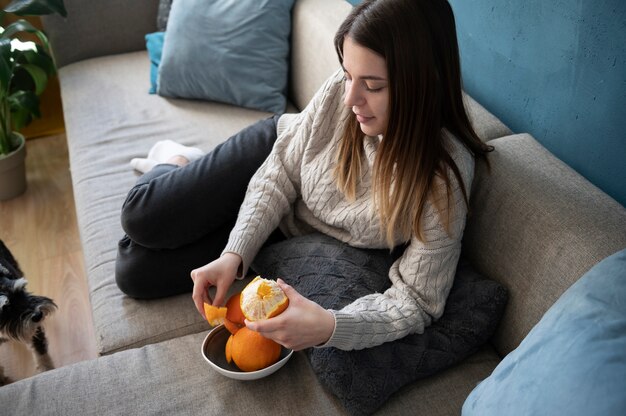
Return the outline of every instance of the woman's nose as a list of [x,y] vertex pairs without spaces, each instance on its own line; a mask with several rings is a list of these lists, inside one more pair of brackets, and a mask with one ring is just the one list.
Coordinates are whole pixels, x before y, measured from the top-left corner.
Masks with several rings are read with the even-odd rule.
[[362,105],[364,103],[364,99],[358,88],[352,83],[346,83],[346,91],[344,100],[344,104],[349,107],[358,106]]

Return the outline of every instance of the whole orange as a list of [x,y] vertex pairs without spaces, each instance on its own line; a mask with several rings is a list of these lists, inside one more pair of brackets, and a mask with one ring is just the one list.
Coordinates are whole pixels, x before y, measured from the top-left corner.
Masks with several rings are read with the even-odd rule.
[[225,355],[226,359],[229,364],[232,362],[232,344],[233,336],[232,333],[229,337],[225,346]]
[[227,342],[225,353],[228,361],[230,356],[237,367],[243,371],[256,371],[267,367],[277,362],[280,356],[281,346],[274,341],[264,337],[260,333],[251,330],[244,326],[237,331],[233,336],[232,334]]
[[240,328],[244,326],[244,320],[245,318],[242,312],[240,305],[240,297],[241,293],[239,292],[231,296],[226,303],[226,312],[225,317],[223,321],[224,325],[229,331],[231,334],[235,334]]

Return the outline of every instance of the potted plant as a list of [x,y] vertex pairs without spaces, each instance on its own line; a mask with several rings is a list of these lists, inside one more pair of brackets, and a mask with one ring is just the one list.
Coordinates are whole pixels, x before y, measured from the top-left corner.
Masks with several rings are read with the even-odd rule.
[[[26,187],[25,172],[25,139],[18,131],[27,125],[35,118],[40,117],[39,104],[39,97],[46,87],[48,78],[56,73],[56,68],[50,54],[47,37],[44,33],[25,20],[19,19],[7,25],[4,23],[8,15],[27,16],[36,16],[57,13],[64,17],[67,15],[63,0],[13,0],[0,13],[0,77],[0,201],[12,198],[23,193]],[[18,37],[28,33],[35,35],[35,41],[21,42]]]

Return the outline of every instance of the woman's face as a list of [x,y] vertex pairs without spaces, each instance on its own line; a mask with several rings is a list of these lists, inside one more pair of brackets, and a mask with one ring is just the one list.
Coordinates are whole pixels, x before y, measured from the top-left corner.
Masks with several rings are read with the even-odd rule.
[[346,76],[344,104],[350,107],[355,115],[363,133],[369,136],[376,136],[384,133],[388,121],[389,99],[388,77],[385,59],[371,50],[356,43],[346,35],[343,46],[343,68]]

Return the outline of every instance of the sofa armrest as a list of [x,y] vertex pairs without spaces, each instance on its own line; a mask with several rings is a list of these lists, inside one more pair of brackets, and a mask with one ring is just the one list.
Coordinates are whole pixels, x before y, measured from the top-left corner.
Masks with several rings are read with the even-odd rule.
[[531,329],[562,294],[569,287],[600,260],[626,247],[626,209],[552,154],[529,134],[519,134],[488,141],[496,150],[489,154],[491,173],[483,163],[477,163],[471,194],[469,214],[463,240],[463,253],[477,270],[486,276],[504,284],[509,289],[509,300],[500,327],[492,340],[497,351],[503,356],[515,349]]
[[43,16],[42,21],[45,31],[49,37],[57,67],[61,67],[80,60],[101,56],[134,51],[145,49],[145,42],[144,35],[156,31],[156,21],[158,6],[158,0],[129,1],[125,0],[64,0],[68,15],[65,19],[57,15]]

